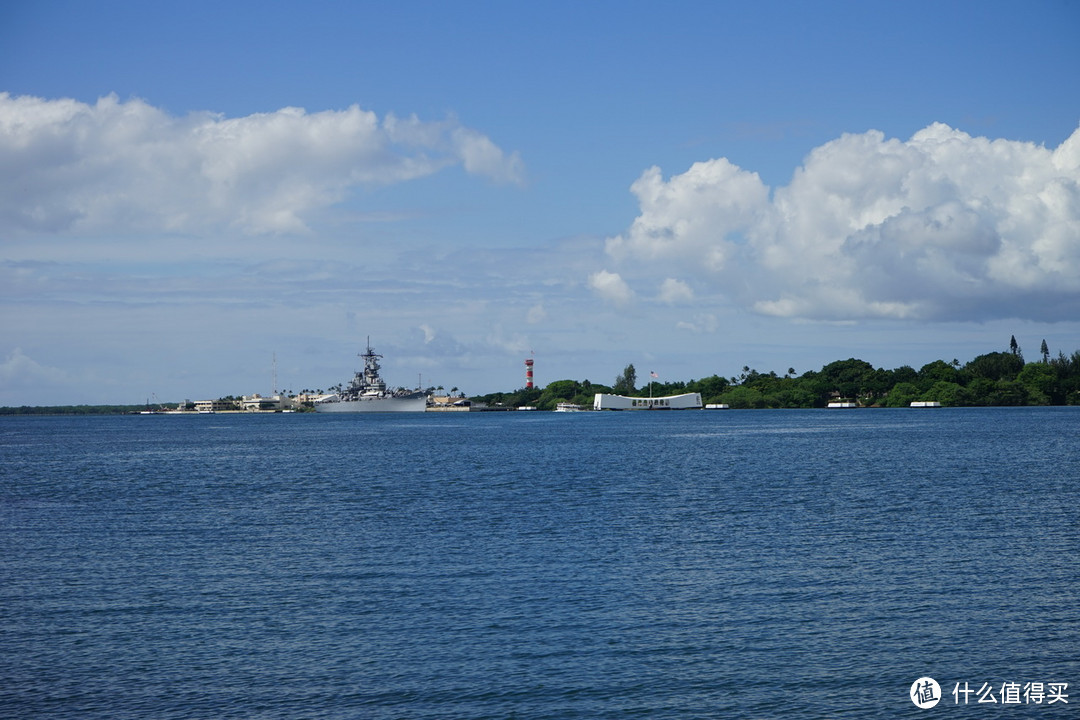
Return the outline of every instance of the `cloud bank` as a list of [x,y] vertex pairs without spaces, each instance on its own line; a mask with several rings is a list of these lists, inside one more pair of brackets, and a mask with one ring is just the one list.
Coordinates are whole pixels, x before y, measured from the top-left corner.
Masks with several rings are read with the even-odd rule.
[[138,231],[196,232],[210,226],[230,226],[247,233],[305,232],[304,214],[339,202],[353,186],[391,184],[429,175],[453,164],[497,182],[521,182],[523,169],[519,156],[505,153],[483,134],[450,120],[430,122],[387,115],[383,119],[354,105],[343,111],[308,112],[295,107],[233,119],[205,112],[175,117],[138,99],[120,102],[115,95],[102,98],[92,105],[69,99],[51,100],[0,93],[0,228],[35,233]]
[[626,233],[607,239],[606,250],[624,275],[677,274],[764,315],[826,320],[877,318],[952,320],[1019,318],[1048,321],[1074,319],[1080,314],[1080,128],[1054,150],[1014,140],[978,138],[936,122],[905,141],[886,138],[878,131],[846,135],[813,150],[787,186],[770,190],[758,177],[722,158],[694,164],[687,172],[664,180],[658,167],[646,170],[632,186],[641,211]]

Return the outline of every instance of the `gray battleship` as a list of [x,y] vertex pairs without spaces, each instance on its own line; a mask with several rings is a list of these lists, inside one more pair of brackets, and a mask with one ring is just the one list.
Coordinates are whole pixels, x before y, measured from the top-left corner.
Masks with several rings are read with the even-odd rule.
[[360,355],[364,360],[364,370],[356,372],[349,386],[340,392],[317,401],[314,406],[317,412],[357,413],[362,412],[425,412],[427,397],[422,391],[388,390],[386,384],[379,375],[380,366],[378,360],[384,357],[373,352],[369,337],[366,352]]

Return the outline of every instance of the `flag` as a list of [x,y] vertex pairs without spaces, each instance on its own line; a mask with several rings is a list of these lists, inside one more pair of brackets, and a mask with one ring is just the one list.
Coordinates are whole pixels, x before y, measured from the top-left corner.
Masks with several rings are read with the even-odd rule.
[[658,374],[656,372],[652,372],[651,370],[650,375],[653,378],[658,378]]

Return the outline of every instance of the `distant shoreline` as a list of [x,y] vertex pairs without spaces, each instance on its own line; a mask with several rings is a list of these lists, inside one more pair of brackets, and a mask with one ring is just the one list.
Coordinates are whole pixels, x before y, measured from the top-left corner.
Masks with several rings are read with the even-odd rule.
[[[147,410],[146,405],[72,405],[70,406],[24,406],[0,407],[0,416],[37,415],[115,415],[138,414]],[[177,403],[171,403],[174,407]]]
[[[183,416],[236,415],[312,414],[310,411],[304,412],[273,410],[230,410],[207,413],[188,411],[171,410],[146,412],[144,406],[137,406],[131,410],[118,410],[104,409],[99,406],[41,406],[39,407],[0,407],[0,417],[63,417],[86,416],[162,415]],[[721,409],[705,407],[696,409],[705,412],[712,413],[745,410],[819,410],[831,413],[839,412],[836,408],[821,407],[801,408],[784,407],[774,408],[768,407],[758,408],[750,407],[734,408],[728,407]],[[942,407],[984,409],[992,407],[1001,408],[1045,408],[1078,407],[1064,405],[970,405],[968,406],[938,406]],[[844,408],[848,410],[901,409],[914,406],[891,407],[880,405]],[[584,412],[606,412],[589,409]],[[517,408],[504,408],[511,411]]]
[[[843,407],[908,407],[913,403],[934,403],[944,407],[1051,406],[1080,405],[1080,351],[1052,358],[1044,341],[1040,361],[1026,363],[1013,336],[1009,350],[983,354],[968,362],[936,360],[917,370],[906,365],[889,371],[856,358],[834,361],[818,370],[797,374],[792,367],[782,377],[775,372],[762,373],[745,365],[741,376],[728,378],[715,375],[697,380],[665,382],[653,381],[657,374],[650,372],[649,395],[663,396],[698,392],[706,405],[724,405],[731,409],[823,408],[844,402]],[[299,395],[290,395],[288,404],[281,402],[282,397],[262,398],[258,395],[242,398],[245,408],[230,409],[242,403],[231,396],[215,401],[175,403],[0,407],[0,415],[50,415],[199,414],[195,406],[213,407],[215,413],[311,412],[308,390]],[[632,395],[645,391],[636,387],[636,370],[630,363],[611,386],[576,380],[555,380],[544,388],[530,386],[516,390],[469,397],[472,402],[492,408],[535,408],[552,411],[562,402],[590,408],[597,393]]]
[[284,412],[301,414],[310,411],[254,410],[222,410],[211,413],[203,413],[191,410],[175,410],[176,403],[165,403],[165,405],[172,405],[173,409],[152,409],[148,412],[145,405],[128,406],[124,405],[33,406],[0,407],[0,416],[51,416],[118,415],[225,415],[280,414]]

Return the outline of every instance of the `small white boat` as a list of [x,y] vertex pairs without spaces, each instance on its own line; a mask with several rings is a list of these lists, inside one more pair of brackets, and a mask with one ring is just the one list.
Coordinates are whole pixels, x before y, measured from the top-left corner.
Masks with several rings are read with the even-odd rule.
[[559,402],[556,407],[555,412],[581,412],[585,410],[582,406],[568,402]]
[[939,408],[942,407],[941,403],[937,401],[913,401],[910,403],[910,407],[915,408],[928,408],[935,407]]

